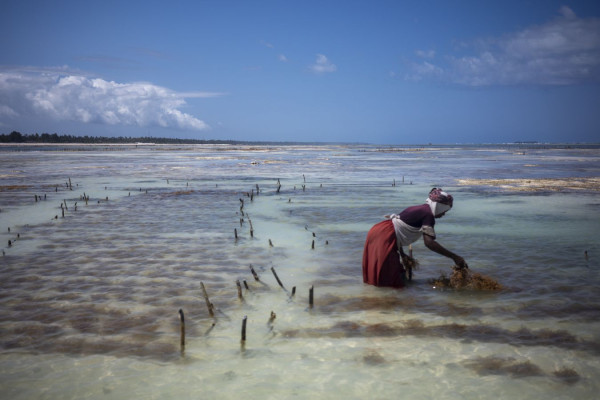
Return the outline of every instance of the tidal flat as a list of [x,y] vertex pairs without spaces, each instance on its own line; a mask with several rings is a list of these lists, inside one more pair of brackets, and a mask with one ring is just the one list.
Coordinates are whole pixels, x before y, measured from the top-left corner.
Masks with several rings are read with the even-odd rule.
[[[474,399],[518,398],[593,398],[600,388],[600,273],[599,214],[600,149],[592,147],[556,146],[410,146],[393,148],[363,145],[285,145],[71,146],[0,147],[0,309],[0,387],[5,398],[238,398],[242,392],[253,398],[395,398],[401,392],[408,398]],[[419,263],[412,284],[401,290],[372,287],[362,284],[362,249],[367,231],[387,214],[424,201],[433,186],[441,186],[455,197],[455,207],[435,224],[439,242],[467,259],[471,270],[494,278],[503,286],[499,291],[456,290],[432,287],[430,280],[451,271],[453,262],[427,250],[421,241],[412,248]],[[240,337],[244,320],[245,340]]]

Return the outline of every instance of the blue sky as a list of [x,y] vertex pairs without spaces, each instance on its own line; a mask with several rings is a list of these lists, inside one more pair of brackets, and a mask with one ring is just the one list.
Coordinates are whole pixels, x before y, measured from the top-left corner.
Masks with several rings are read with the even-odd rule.
[[148,136],[207,139],[361,142],[391,144],[439,143],[493,143],[532,140],[544,142],[600,142],[600,2],[596,1],[375,1],[140,1],[53,1],[3,0],[0,4],[0,134],[9,132],[115,136]]

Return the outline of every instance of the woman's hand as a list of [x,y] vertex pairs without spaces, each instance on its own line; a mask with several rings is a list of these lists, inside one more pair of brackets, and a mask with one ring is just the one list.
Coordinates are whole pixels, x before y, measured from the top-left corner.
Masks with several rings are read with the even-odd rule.
[[464,259],[461,256],[455,255],[456,256],[452,257],[453,260],[459,269],[468,269],[468,266]]

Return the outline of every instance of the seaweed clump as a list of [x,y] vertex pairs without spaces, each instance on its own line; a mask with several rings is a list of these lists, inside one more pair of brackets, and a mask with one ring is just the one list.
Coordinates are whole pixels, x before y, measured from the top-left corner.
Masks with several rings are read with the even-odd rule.
[[466,268],[460,268],[455,265],[453,267],[453,274],[448,278],[445,273],[442,273],[439,278],[430,280],[429,283],[436,287],[459,289],[482,290],[496,291],[503,289],[502,285],[495,280],[487,276],[475,272],[471,272]]

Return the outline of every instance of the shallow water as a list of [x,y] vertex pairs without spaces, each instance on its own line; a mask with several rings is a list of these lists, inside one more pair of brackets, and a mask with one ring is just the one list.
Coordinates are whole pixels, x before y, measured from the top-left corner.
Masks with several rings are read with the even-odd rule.
[[[4,398],[238,398],[243,393],[254,398],[395,398],[400,393],[408,398],[593,398],[600,387],[600,285],[599,266],[600,188],[551,192],[513,192],[499,187],[458,185],[457,179],[600,177],[600,153],[597,147],[487,146],[404,147],[338,146],[222,146],[112,146],[0,147],[0,238],[4,250],[0,262],[0,384]],[[428,281],[451,269],[452,262],[416,243],[413,250],[421,265],[412,284],[403,290],[376,288],[362,284],[361,259],[365,233],[385,215],[422,202],[432,186],[442,186],[455,195],[455,208],[435,225],[439,242],[466,258],[472,270],[494,277],[506,288],[497,293],[432,289]],[[181,353],[179,308],[185,313],[185,349]],[[202,281],[217,312],[211,318],[201,288]],[[247,340],[240,344],[242,319],[247,315]],[[314,307],[308,307],[309,288],[314,287]],[[285,288],[279,286],[270,268],[275,269]],[[249,265],[257,271],[261,281],[254,281]],[[242,299],[238,298],[237,280],[242,287]]]

